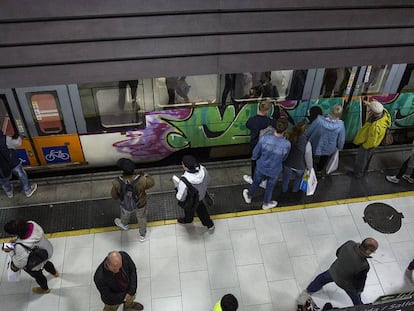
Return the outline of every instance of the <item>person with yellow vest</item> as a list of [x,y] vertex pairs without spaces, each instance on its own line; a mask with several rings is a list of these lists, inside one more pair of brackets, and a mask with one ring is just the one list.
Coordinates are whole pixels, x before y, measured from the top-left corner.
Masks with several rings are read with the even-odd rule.
[[227,294],[223,296],[222,299],[217,302],[214,307],[213,311],[236,311],[238,308],[238,302],[235,296],[231,294]]
[[364,104],[369,107],[369,112],[365,123],[355,136],[353,143],[360,146],[356,155],[354,171],[353,173],[355,178],[361,178],[367,170],[375,149],[375,148],[379,146],[386,134],[387,128],[391,127],[391,116],[381,103],[376,100],[369,102],[364,100]]

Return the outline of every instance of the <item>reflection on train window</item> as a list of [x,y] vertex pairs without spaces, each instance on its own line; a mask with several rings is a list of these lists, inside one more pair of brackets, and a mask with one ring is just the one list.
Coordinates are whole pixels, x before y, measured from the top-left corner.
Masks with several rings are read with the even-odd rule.
[[116,128],[134,126],[145,126],[145,111],[154,111],[153,102],[153,91],[151,78],[144,80],[127,80],[112,82],[82,84],[78,85],[82,108],[87,126],[88,132],[99,131],[111,128]]
[[363,82],[360,90],[360,94],[356,95],[366,95],[377,94],[381,93],[388,77],[391,67],[392,66],[386,65],[380,66],[367,66],[364,76]]
[[414,73],[413,68],[414,70],[414,64],[408,64],[402,77],[398,88],[397,93],[410,92],[414,92]]
[[15,132],[13,125],[10,119],[6,104],[7,102],[6,98],[1,95],[0,96],[0,124],[2,132],[7,136],[13,136]]
[[193,104],[217,103],[217,99],[216,96],[218,84],[218,75],[198,75],[196,76],[186,76],[164,77],[154,79],[154,101],[157,106],[164,107],[170,105],[177,105],[182,106],[190,103]]
[[261,98],[268,98],[294,100],[301,99],[306,78],[307,70],[282,70],[278,71],[254,72],[248,72],[232,74],[225,74],[222,83],[222,94],[221,103],[229,103],[232,97],[237,100]]
[[62,134],[66,133],[64,126],[63,121],[62,115],[60,111],[60,104],[56,92],[46,92],[42,93],[27,93],[28,101],[30,104],[31,111],[33,115],[39,135],[43,136],[51,134]]
[[320,97],[326,98],[335,97],[340,97],[344,96],[348,83],[352,69],[351,66],[347,68],[329,68],[325,69],[321,90]]

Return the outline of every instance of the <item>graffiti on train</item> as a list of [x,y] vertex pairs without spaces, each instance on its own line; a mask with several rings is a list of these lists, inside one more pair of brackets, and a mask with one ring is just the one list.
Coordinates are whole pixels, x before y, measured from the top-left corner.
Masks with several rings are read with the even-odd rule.
[[[186,148],[208,147],[225,145],[249,143],[249,131],[245,126],[247,119],[257,114],[258,104],[236,103],[224,106],[208,106],[191,108],[175,109],[146,113],[146,129],[129,130],[126,134],[125,139],[112,143],[118,152],[128,154],[137,159],[142,160],[150,158],[154,161],[161,160],[176,151]],[[304,120],[308,122],[307,118],[311,108],[317,106],[321,108],[324,115],[328,114],[333,105],[340,104],[344,106],[344,112],[342,118],[344,120],[347,133],[346,137],[347,141],[351,141],[358,130],[364,123],[368,108],[364,105],[361,97],[355,97],[346,104],[345,98],[328,98],[306,101],[283,101],[275,102],[270,113],[273,118],[286,117],[292,125]],[[368,100],[376,99],[383,104],[392,117],[392,129],[400,129],[414,126],[414,93],[405,93],[400,95],[369,96]]]

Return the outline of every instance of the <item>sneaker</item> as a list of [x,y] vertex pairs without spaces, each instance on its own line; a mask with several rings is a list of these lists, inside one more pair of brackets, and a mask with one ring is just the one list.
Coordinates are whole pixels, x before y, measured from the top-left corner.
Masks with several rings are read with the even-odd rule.
[[243,175],[243,178],[246,183],[251,184],[253,183],[253,180],[251,176],[247,175]]
[[400,180],[401,179],[399,179],[395,176],[386,176],[386,180],[392,183],[398,184]]
[[259,187],[264,188],[262,189],[266,189],[267,184],[267,180],[266,179],[262,181],[259,185]]
[[124,225],[121,221],[120,218],[115,218],[114,221],[115,225],[122,229],[123,230],[128,230],[129,228],[129,226],[128,225]]
[[139,235],[139,241],[141,242],[145,242],[146,240],[146,236]]
[[29,192],[28,190],[25,194],[27,198],[31,197],[33,194],[37,189],[37,185],[38,184],[34,183],[29,190]]
[[215,228],[215,227],[214,223],[211,227],[208,227],[208,229],[209,233],[210,233],[214,232]]
[[182,218],[178,218],[177,221],[178,223],[183,224],[188,224],[192,222],[186,222],[184,217],[180,217]]
[[13,198],[14,194],[13,195],[13,190],[12,190],[8,192],[6,192],[6,194],[9,199]]
[[402,177],[403,179],[412,184],[414,183],[414,178],[411,178],[410,175],[404,174]]
[[276,207],[278,203],[277,201],[271,201],[268,203],[263,203],[262,208],[264,210],[270,209]]
[[246,203],[246,204],[250,204],[251,202],[251,198],[249,198],[248,193],[248,189],[244,189],[243,192],[243,197]]
[[60,277],[60,274],[57,270],[55,274],[52,275],[56,278]]
[[303,305],[301,306],[305,305],[306,302],[310,296],[310,294],[305,290],[303,290],[299,295],[296,301],[298,305]]
[[33,287],[32,290],[33,293],[40,294],[46,294],[50,293],[50,289],[44,290],[46,289],[42,289],[41,287]]
[[144,306],[141,303],[137,302],[133,302],[129,307],[124,309],[124,310],[128,309],[133,310],[137,310],[139,311],[144,310]]

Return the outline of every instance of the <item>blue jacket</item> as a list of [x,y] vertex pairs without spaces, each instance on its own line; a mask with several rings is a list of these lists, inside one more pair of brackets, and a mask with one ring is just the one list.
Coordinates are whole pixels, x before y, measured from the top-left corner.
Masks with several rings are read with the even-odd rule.
[[271,176],[275,177],[279,175],[282,168],[282,163],[287,157],[291,148],[291,144],[288,140],[283,137],[277,137],[272,133],[261,136],[253,152],[252,160],[257,160],[256,167],[259,171],[267,176]]
[[330,155],[334,153],[337,149],[342,150],[345,142],[345,131],[344,122],[341,120],[333,120],[327,117],[322,116],[318,116],[316,120],[314,120],[308,129],[306,135],[311,143],[313,155],[319,156],[324,155]]

